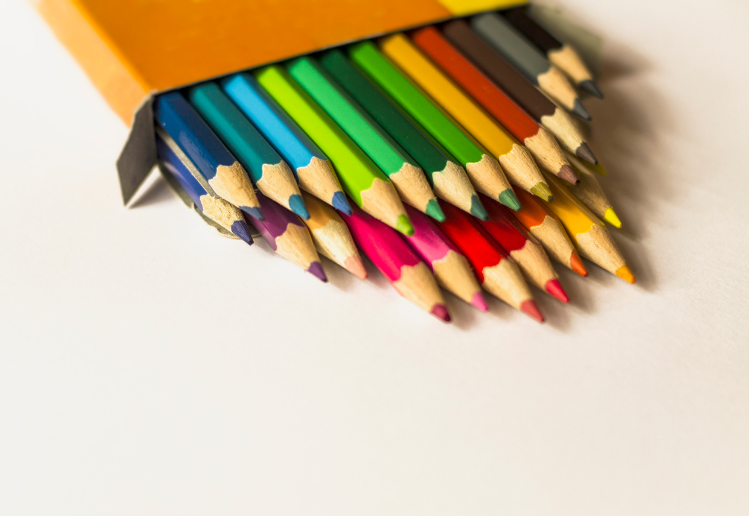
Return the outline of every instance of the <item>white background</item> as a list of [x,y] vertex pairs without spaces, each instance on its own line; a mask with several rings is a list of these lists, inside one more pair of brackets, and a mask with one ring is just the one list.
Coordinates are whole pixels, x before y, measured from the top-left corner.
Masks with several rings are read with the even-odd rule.
[[747,191],[749,2],[741,1],[567,0],[560,2],[585,25],[607,34],[602,86],[607,100],[587,102],[594,119],[593,148],[611,172],[604,183],[626,228],[614,235],[639,281],[634,287],[593,266],[587,280],[562,269],[561,278],[573,301],[568,307],[536,292],[549,321],[543,327],[494,300],[486,316],[450,297],[455,323],[447,327],[403,301],[376,270],[366,284],[325,262],[332,283],[324,285],[273,254],[264,243],[253,247],[218,237],[158,181],[130,211],[122,208],[114,164],[127,132],[33,9],[15,0],[0,3],[0,125],[2,192],[0,211],[0,514],[7,515],[259,514],[266,515],[743,515],[749,512],[749,364]]

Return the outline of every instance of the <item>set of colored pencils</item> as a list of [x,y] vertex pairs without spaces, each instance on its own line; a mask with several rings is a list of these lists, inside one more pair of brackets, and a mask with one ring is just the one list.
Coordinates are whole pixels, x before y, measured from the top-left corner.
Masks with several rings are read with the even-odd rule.
[[252,225],[277,253],[322,281],[327,281],[320,254],[360,278],[367,279],[363,253],[403,297],[445,322],[451,318],[441,289],[486,312],[485,291],[540,322],[545,319],[534,299],[531,285],[566,304],[569,299],[550,260],[556,261],[585,277],[588,273],[582,257],[633,284],[635,279],[602,220],[617,228],[622,226],[595,173],[604,173],[573,117],[591,119],[577,91],[603,98],[592,75],[573,47],[558,40],[522,7],[458,20],[330,50],[160,95],[154,103],[158,161],[173,187],[184,190],[204,219],[252,245]]

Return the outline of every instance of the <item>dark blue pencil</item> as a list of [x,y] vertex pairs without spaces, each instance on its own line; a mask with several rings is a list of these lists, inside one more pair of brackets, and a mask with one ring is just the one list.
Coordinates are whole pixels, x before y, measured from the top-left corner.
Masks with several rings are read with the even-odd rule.
[[154,116],[158,125],[163,128],[195,166],[216,194],[256,218],[262,219],[263,215],[251,181],[247,172],[200,116],[180,93],[172,92],[158,97],[154,104]]

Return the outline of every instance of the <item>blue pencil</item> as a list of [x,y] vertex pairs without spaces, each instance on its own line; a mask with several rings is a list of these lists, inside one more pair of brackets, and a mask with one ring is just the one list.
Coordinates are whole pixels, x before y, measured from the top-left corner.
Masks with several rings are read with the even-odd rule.
[[203,215],[223,227],[251,246],[253,242],[250,228],[244,218],[241,211],[223,199],[210,195],[194,176],[190,169],[195,170],[193,165],[180,151],[175,142],[163,131],[158,131],[156,142],[157,146],[157,158],[187,194]]
[[172,92],[158,97],[154,104],[154,116],[158,125],[164,129],[195,166],[216,194],[256,218],[262,219],[263,217],[252,183],[246,171],[194,109],[180,93]]
[[290,165],[296,174],[301,188],[309,193],[348,215],[353,213],[330,162],[327,157],[319,148],[265,91],[250,74],[242,73],[223,80],[221,86],[227,94]]
[[297,180],[287,164],[276,151],[219,87],[216,83],[210,82],[190,88],[184,93],[187,99],[244,167],[259,190],[268,197],[305,219],[309,219],[309,214],[302,199]]

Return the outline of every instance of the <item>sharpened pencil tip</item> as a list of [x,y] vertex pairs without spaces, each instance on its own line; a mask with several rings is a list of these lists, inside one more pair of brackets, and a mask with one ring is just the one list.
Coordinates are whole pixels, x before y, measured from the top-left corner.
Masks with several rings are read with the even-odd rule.
[[252,218],[260,221],[264,221],[265,219],[264,215],[259,207],[246,207],[244,206],[239,208],[246,213]]
[[326,275],[320,262],[316,261],[311,263],[311,264],[307,271],[318,279],[323,282],[327,282],[328,280]]
[[360,257],[351,256],[345,259],[344,265],[345,269],[360,279],[365,280],[367,279],[368,275],[363,263]]
[[579,88],[596,97],[603,100],[604,96],[594,81],[589,79],[582,81],[578,84]]
[[530,193],[538,197],[547,202],[551,202],[554,198],[549,186],[546,182],[540,182],[531,188]]
[[508,207],[514,211],[519,211],[522,207],[520,203],[512,189],[507,189],[499,194],[499,198],[498,199],[500,203]]
[[481,202],[477,195],[473,194],[471,198],[471,204],[470,213],[475,217],[483,221],[488,221],[489,219],[488,215],[485,208]]
[[428,201],[425,211],[427,215],[436,220],[443,223],[446,219],[443,211],[439,205],[437,199],[432,199]]
[[573,271],[584,277],[588,277],[588,272],[577,252],[573,251],[570,257],[570,266]]
[[545,286],[545,290],[551,295],[564,303],[569,303],[569,298],[558,279],[552,279],[547,282]]
[[571,112],[577,116],[587,121],[591,121],[592,119],[590,115],[581,102],[579,98],[574,99],[573,107]]
[[332,206],[346,215],[350,217],[353,213],[351,207],[344,193],[339,191],[340,192],[335,192],[332,198]]
[[575,152],[576,156],[594,165],[598,165],[598,161],[597,159],[590,149],[587,143],[583,141],[580,145]]
[[579,185],[580,181],[575,174],[571,166],[569,165],[563,165],[560,169],[557,175],[560,178],[574,185]]
[[289,206],[292,212],[306,220],[310,219],[310,215],[301,197],[301,196],[294,194],[289,197]]
[[397,218],[396,229],[407,236],[412,236],[415,231],[413,226],[410,220],[404,213]]
[[432,315],[445,322],[451,322],[451,317],[447,309],[444,305],[440,304],[435,304],[430,312]]
[[482,292],[477,292],[473,297],[470,304],[482,312],[487,312],[489,309]]
[[625,265],[616,270],[616,275],[631,284],[633,284],[637,281],[627,265]]
[[520,306],[520,310],[527,315],[538,322],[541,323],[545,322],[545,319],[534,300],[528,300],[523,302]]
[[231,226],[231,232],[241,240],[249,245],[253,245],[254,241],[251,235],[251,231],[249,225],[243,220],[239,221],[235,221]]
[[621,228],[622,226],[621,222],[617,215],[613,209],[614,208],[608,208],[605,212],[603,216],[604,220],[613,226],[617,228]]

